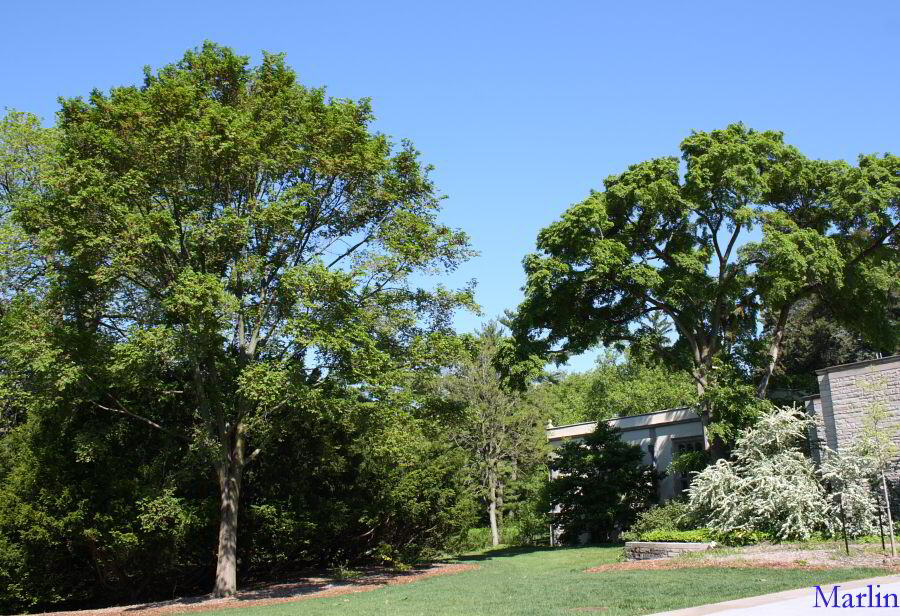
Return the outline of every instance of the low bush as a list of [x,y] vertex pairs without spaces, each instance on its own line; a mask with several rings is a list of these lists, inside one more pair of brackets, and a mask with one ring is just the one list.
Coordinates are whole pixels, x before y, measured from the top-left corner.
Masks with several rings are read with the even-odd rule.
[[622,535],[623,540],[628,541],[682,542],[686,543],[695,542],[715,542],[722,545],[735,547],[740,546],[752,545],[772,539],[770,534],[758,531],[742,531],[720,532],[705,528],[687,530],[658,530],[642,532],[627,532]]
[[[505,520],[501,530],[501,543],[506,546],[524,546],[549,545],[549,527],[543,520],[525,518],[518,520]],[[469,529],[447,548],[453,552],[460,553],[478,551],[492,547],[492,540],[490,527],[477,527]]]
[[707,529],[697,529],[693,530],[657,530],[637,533],[633,532],[627,532],[622,535],[623,539],[627,541],[646,541],[669,542],[705,542],[712,541],[711,532]]
[[545,517],[539,516],[522,516],[518,520],[505,522],[502,532],[502,540],[505,545],[526,546],[549,545],[549,526]]
[[470,528],[454,541],[449,547],[452,552],[463,553],[481,550],[491,547],[491,531],[489,527],[477,527]]
[[661,505],[654,506],[638,514],[637,519],[628,530],[631,533],[645,533],[653,531],[686,531],[695,529],[701,526],[697,521],[691,510],[686,502],[673,500]]
[[667,474],[673,474],[677,473],[686,474],[694,473],[702,471],[709,463],[709,457],[707,453],[703,451],[685,451],[676,455],[667,469]]
[[709,531],[713,540],[722,545],[733,547],[752,545],[767,541],[771,541],[775,538],[769,533],[761,531],[735,530],[727,532],[723,532]]

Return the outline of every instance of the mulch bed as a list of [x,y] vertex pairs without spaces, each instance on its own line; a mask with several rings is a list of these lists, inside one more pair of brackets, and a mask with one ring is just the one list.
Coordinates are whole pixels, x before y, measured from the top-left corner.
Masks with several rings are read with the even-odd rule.
[[853,556],[846,556],[840,551],[828,548],[802,549],[788,544],[783,545],[761,545],[742,548],[736,553],[718,554],[714,551],[693,554],[689,557],[632,561],[621,562],[603,565],[587,569],[586,573],[599,573],[621,571],[662,570],[692,569],[697,568],[753,569],[820,571],[840,568],[855,567],[888,570],[895,573],[900,571],[900,560],[891,558],[875,550],[871,551],[861,550],[859,546],[853,546]]
[[233,598],[217,599],[207,595],[162,602],[88,610],[45,613],[49,616],[153,616],[168,614],[263,606],[317,598],[325,598],[370,591],[383,586],[406,584],[425,578],[463,572],[479,568],[478,564],[437,564],[415,568],[402,572],[384,570],[366,574],[356,578],[339,580],[331,577],[303,577],[284,583],[265,586],[260,588],[241,592]]

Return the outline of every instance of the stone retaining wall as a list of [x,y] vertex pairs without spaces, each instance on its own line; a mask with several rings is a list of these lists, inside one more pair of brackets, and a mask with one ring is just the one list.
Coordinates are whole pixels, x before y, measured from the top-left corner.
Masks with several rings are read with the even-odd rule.
[[653,542],[635,541],[626,543],[624,548],[626,560],[630,561],[639,560],[662,559],[677,556],[684,553],[708,550],[713,547],[714,543],[692,543],[670,542]]

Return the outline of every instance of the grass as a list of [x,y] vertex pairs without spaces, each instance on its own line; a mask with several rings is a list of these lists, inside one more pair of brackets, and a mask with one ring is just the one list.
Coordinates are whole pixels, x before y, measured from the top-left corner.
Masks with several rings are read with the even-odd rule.
[[596,612],[608,615],[644,614],[784,590],[883,575],[885,570],[869,568],[853,568],[818,571],[702,568],[662,571],[625,571],[587,574],[585,568],[618,561],[622,548],[612,547],[501,549],[461,558],[461,562],[476,562],[482,566],[477,570],[425,579],[404,585],[383,587],[370,592],[259,607],[229,609],[217,613],[233,616],[333,615],[446,615],[489,616],[572,614]]

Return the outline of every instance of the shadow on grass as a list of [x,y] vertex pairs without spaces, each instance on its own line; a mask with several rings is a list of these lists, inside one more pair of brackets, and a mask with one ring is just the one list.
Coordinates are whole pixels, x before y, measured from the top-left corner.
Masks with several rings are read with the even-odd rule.
[[299,575],[280,580],[274,580],[256,585],[240,591],[228,600],[216,602],[209,594],[179,598],[171,600],[123,607],[119,608],[124,613],[137,613],[144,612],[155,613],[176,611],[181,608],[189,609],[197,605],[232,607],[241,602],[254,602],[287,599],[302,599],[309,596],[323,596],[322,591],[335,591],[334,596],[345,594],[348,589],[372,589],[383,586],[401,583],[407,578],[415,578],[428,573],[432,564],[414,565],[406,570],[398,570],[381,567],[366,567],[361,569],[358,576],[347,578],[335,576],[333,571],[324,571],[307,576]]
[[604,543],[602,544],[589,544],[581,546],[561,546],[557,547],[541,546],[520,546],[500,547],[491,549],[487,549],[481,552],[457,555],[453,560],[463,562],[474,562],[491,560],[497,558],[511,557],[526,554],[545,552],[553,552],[594,548],[608,548],[623,547],[624,543]]

